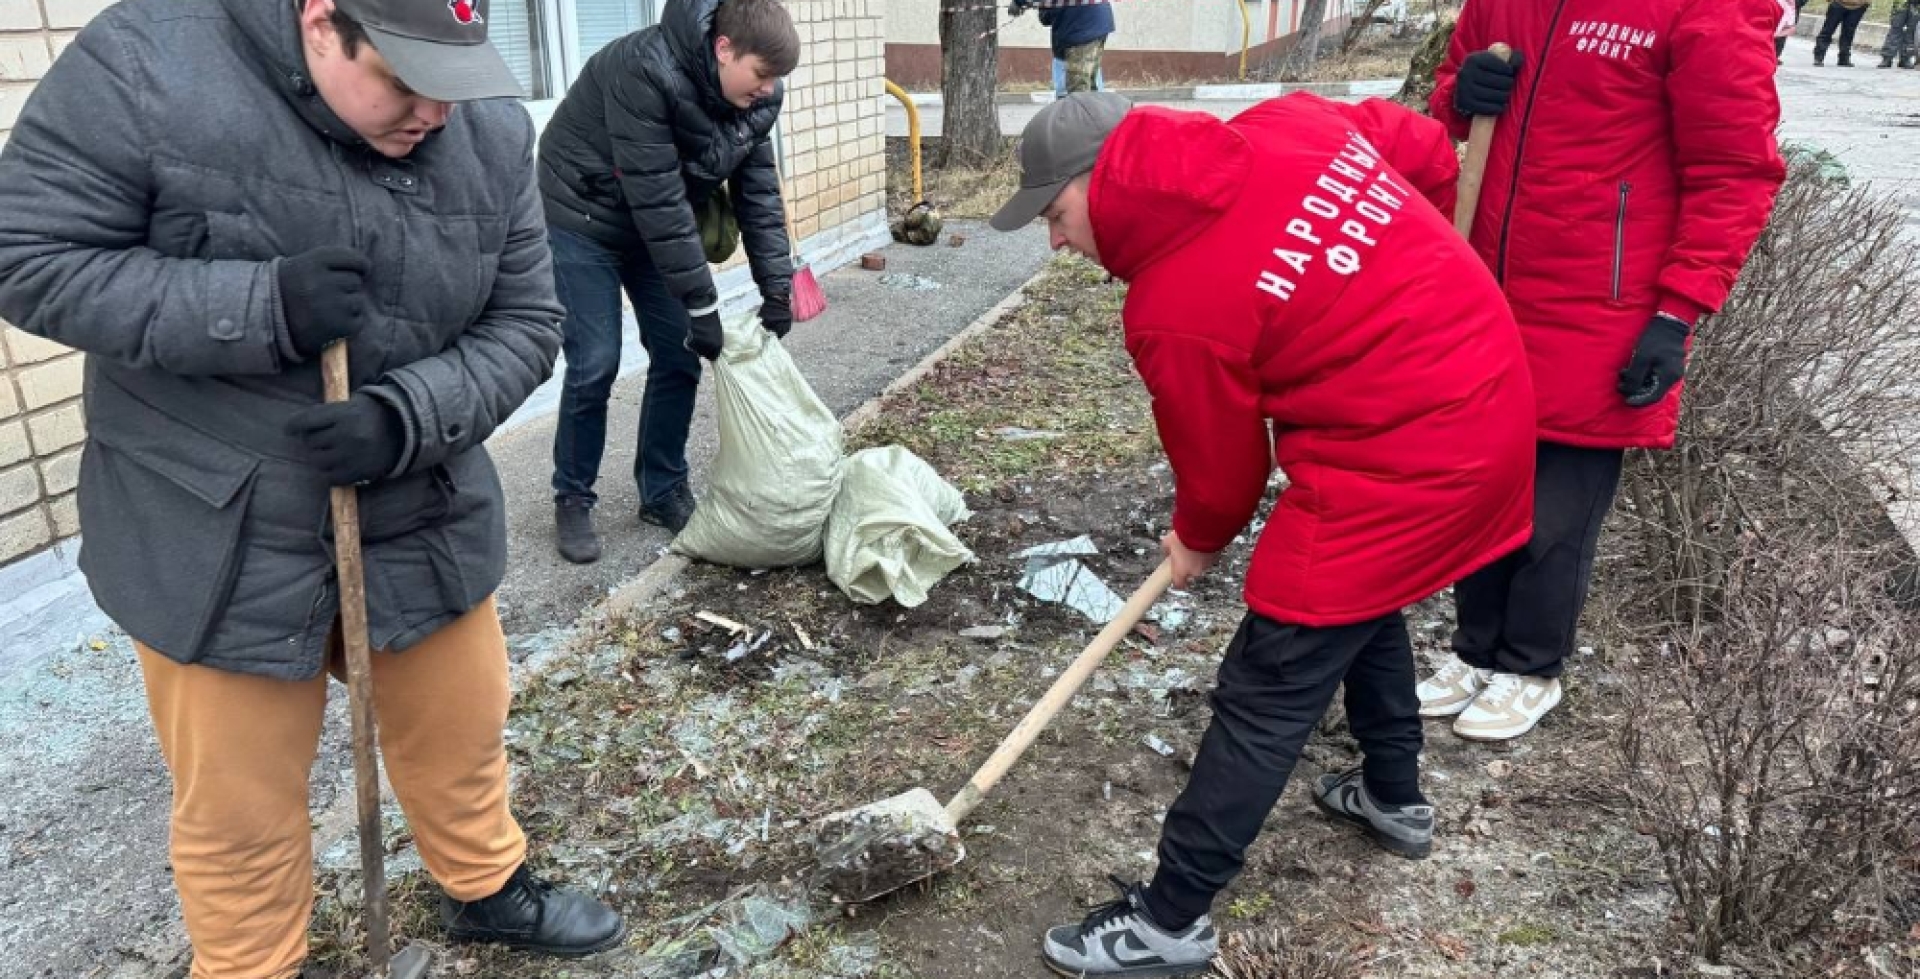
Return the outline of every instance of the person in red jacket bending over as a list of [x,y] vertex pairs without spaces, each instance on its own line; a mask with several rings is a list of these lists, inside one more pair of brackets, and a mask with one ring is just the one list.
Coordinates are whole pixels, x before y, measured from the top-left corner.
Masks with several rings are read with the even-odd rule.
[[[1499,115],[1471,240],[1499,280],[1520,326],[1539,400],[1535,535],[1526,547],[1458,584],[1454,658],[1419,688],[1423,717],[1453,717],[1455,733],[1474,740],[1501,741],[1525,734],[1562,698],[1559,679],[1583,608],[1601,526],[1619,484],[1624,448],[1667,449],[1674,444],[1688,337],[1702,315],[1719,307],[1763,226],[1785,173],[1773,136],[1779,116],[1772,42],[1780,8],[1771,0],[1470,0],[1464,8],[1430,111],[1463,138],[1474,115]],[[1511,63],[1483,50],[1502,41],[1515,49]]]
[[1111,93],[1079,93],[1047,107],[1027,126],[1020,149],[1024,187],[992,221],[1003,232],[1045,216],[1054,248],[1071,248],[1131,285],[1124,312],[1126,345],[1147,388],[1176,482],[1171,532],[1162,541],[1178,587],[1188,587],[1247,526],[1264,498],[1275,459],[1289,479],[1255,548],[1244,591],[1249,612],[1226,652],[1213,698],[1214,713],[1187,786],[1167,814],[1152,886],[1124,886],[1122,898],[1083,921],[1050,931],[1043,952],[1053,968],[1071,976],[1180,975],[1204,969],[1219,944],[1208,915],[1285,786],[1307,737],[1344,681],[1350,726],[1365,754],[1363,767],[1319,779],[1313,797],[1327,814],[1357,824],[1390,851],[1417,858],[1429,852],[1435,814],[1418,787],[1419,726],[1414,656],[1401,610],[1519,546],[1531,535],[1533,396],[1518,332],[1491,276],[1437,208],[1451,209],[1458,163],[1442,125],[1382,100],[1347,106],[1300,93],[1264,103],[1225,123],[1207,114],[1138,107]]

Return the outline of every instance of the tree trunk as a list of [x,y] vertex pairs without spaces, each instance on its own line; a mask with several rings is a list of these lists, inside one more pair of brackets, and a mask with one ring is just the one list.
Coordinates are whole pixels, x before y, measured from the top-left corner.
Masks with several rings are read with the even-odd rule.
[[1324,30],[1328,0],[1307,0],[1301,19],[1302,28],[1300,37],[1283,62],[1281,73],[1283,79],[1297,80],[1303,78],[1317,61],[1319,46]]
[[938,167],[980,167],[1000,156],[1003,144],[995,102],[997,83],[997,6],[977,0],[940,0],[945,5],[953,5],[939,15],[942,62],[943,125]]
[[1395,100],[1401,104],[1423,113],[1427,111],[1428,102],[1435,85],[1435,72],[1445,61],[1458,15],[1450,10],[1439,11],[1434,28],[1412,57],[1407,76]]

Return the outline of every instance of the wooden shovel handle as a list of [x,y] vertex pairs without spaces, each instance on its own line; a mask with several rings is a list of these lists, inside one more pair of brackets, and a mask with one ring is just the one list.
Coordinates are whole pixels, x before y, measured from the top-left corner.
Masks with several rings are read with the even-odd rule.
[[[377,740],[373,704],[364,571],[356,488],[347,485],[330,490],[339,595],[340,632],[344,648],[350,709],[360,851],[363,876],[368,957],[373,977],[388,977],[391,952],[389,924],[390,916],[385,883],[379,776],[375,747]],[[341,341],[324,349],[322,360],[325,401],[332,403],[348,400],[351,390],[347,342]]]
[[[1463,237],[1470,237],[1480,196],[1492,138],[1498,120],[1498,116],[1474,116],[1471,122],[1468,145],[1458,181],[1454,223],[1457,230]],[[1495,43],[1486,50],[1502,61],[1509,61],[1513,52],[1510,46],[1504,43]]]
[[1005,739],[969,782],[946,806],[947,815],[956,826],[964,820],[1066,704],[1124,636],[1134,628],[1170,585],[1172,580],[1171,563],[1163,562],[1147,581],[1136,590],[1116,617],[1096,636]]

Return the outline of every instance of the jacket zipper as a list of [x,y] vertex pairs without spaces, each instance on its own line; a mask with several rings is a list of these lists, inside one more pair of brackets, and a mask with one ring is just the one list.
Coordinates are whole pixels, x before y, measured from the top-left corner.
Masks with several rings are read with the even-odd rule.
[[1496,264],[1496,277],[1504,285],[1507,271],[1507,257],[1513,209],[1518,190],[1525,145],[1538,88],[1544,76],[1551,50],[1557,35],[1557,27],[1566,7],[1566,0],[1559,0],[1552,15],[1539,63],[1534,70],[1534,79],[1528,91],[1528,105],[1521,121],[1521,129],[1518,136],[1509,189],[1502,217]]
[[1631,186],[1630,182],[1622,181],[1620,185],[1614,242],[1612,274],[1611,296],[1614,301],[1620,301],[1622,292],[1622,272],[1624,256],[1624,232]]

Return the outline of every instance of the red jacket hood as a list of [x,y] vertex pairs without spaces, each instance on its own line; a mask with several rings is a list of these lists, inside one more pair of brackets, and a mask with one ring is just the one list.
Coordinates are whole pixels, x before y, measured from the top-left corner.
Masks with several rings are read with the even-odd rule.
[[1209,228],[1239,198],[1247,181],[1252,154],[1243,137],[1209,114],[1144,107],[1133,109],[1109,137],[1098,158],[1089,191],[1090,220],[1103,267],[1122,281],[1131,281],[1158,260],[1174,252]]

